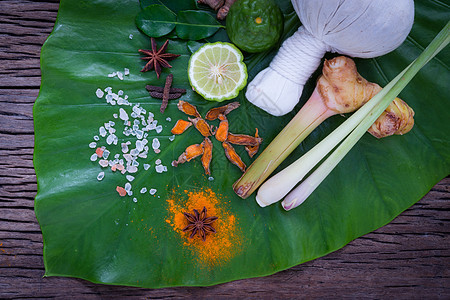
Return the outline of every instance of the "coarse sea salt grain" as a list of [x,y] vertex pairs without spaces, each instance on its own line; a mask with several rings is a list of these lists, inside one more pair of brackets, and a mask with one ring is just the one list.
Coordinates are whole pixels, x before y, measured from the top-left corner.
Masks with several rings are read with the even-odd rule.
[[208,179],[209,181],[213,181],[214,179],[214,177],[209,177]]
[[152,147],[155,151],[155,149],[159,149],[160,147],[160,142],[158,138],[154,138],[152,142]]
[[104,159],[108,159],[109,155],[110,155],[110,151],[108,150],[104,150],[102,156]]
[[129,150],[128,145],[125,143],[121,143],[122,152],[125,153],[127,153]]
[[94,141],[99,141],[100,137],[99,139],[99,136],[96,135],[93,137]]
[[99,172],[99,174],[97,176],[97,180],[100,181],[105,177],[105,173],[103,172]]
[[166,121],[170,122],[172,120],[170,119],[172,118],[168,117],[167,116]]
[[131,155],[134,156],[138,156],[140,152],[138,149],[132,149],[130,152]]
[[99,98],[103,98],[104,94],[104,93],[99,87],[96,91],[96,96]]
[[127,182],[124,187],[124,188],[127,192],[131,190],[132,189],[132,185],[128,182]]
[[124,68],[124,75],[127,76],[131,73],[130,72],[128,68]]
[[102,126],[99,128],[99,133],[101,137],[105,137],[107,133],[106,129]]
[[97,144],[96,142],[91,142],[89,145],[90,148],[96,148]]
[[144,170],[148,170],[149,169],[151,165],[149,164],[145,164],[143,165],[144,169]]
[[152,195],[156,194],[157,190],[153,188],[149,190],[149,193]]
[[117,72],[117,77],[121,80],[123,80],[124,79],[123,74],[122,72]]
[[159,173],[163,173],[164,171],[164,166],[162,165],[157,165],[155,168],[156,172]]
[[138,199],[137,201],[137,198],[133,198],[133,202],[137,203]]
[[126,111],[122,108],[120,108],[119,111],[119,118],[125,121],[129,120],[129,117]]
[[169,137],[169,141],[173,141],[175,139],[175,135],[171,135],[173,136]]
[[161,159],[157,159],[155,162],[156,165],[158,165],[162,163]]
[[109,161],[104,159],[103,159],[99,161],[99,165],[102,167],[107,167],[109,165]]
[[126,175],[126,179],[131,182],[135,179],[135,177],[130,175]]
[[98,157],[99,156],[95,153],[91,155],[90,160],[94,162],[95,161],[96,161]]
[[133,39],[133,34],[129,34],[129,38],[130,40]]
[[141,194],[143,194],[147,192],[147,188],[145,187],[143,187],[140,191]]
[[155,129],[157,133],[161,133],[163,129],[164,128],[160,125],[158,125]]
[[128,171],[126,172],[132,173],[136,173],[138,169],[137,168],[136,166],[127,166],[126,170]]
[[136,145],[136,149],[140,152],[143,151],[145,145],[144,144],[141,140],[137,140],[135,144]]
[[114,142],[114,136],[115,135],[112,134],[108,135],[108,136],[106,140],[106,142],[109,146],[110,145]]
[[118,74],[115,72],[113,72],[107,75],[110,79],[111,78],[114,77]]

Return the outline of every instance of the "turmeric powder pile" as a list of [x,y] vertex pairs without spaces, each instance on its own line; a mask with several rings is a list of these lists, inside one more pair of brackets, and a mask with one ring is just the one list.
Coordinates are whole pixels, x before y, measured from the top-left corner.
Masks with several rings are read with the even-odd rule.
[[[187,247],[195,258],[203,265],[210,267],[219,266],[226,263],[242,250],[242,234],[238,227],[238,221],[235,215],[227,209],[227,203],[223,196],[219,195],[209,188],[204,187],[190,191],[186,190],[179,192],[174,190],[167,200],[168,208],[168,216],[165,221],[180,236],[183,241],[183,247]],[[214,222],[214,227],[217,233],[209,233],[204,242],[198,234],[192,238],[189,237],[191,233],[182,230],[189,224],[183,212],[192,212],[194,209],[201,210],[204,206],[207,210],[209,216],[215,216],[219,218]]]

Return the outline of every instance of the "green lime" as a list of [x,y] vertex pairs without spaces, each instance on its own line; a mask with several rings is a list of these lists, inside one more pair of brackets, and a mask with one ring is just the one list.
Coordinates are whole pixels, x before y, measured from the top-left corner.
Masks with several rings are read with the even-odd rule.
[[277,4],[272,0],[238,0],[231,7],[228,15],[226,19],[226,31],[231,41],[241,49],[250,53],[261,52],[269,49],[275,45],[280,39],[283,29],[283,15]]
[[247,69],[243,59],[243,55],[233,44],[217,42],[215,43],[207,43],[196,51],[191,57],[189,62],[188,73],[190,83],[197,93],[201,95],[206,99],[220,102],[229,99],[235,98],[238,94],[245,86],[247,82]]

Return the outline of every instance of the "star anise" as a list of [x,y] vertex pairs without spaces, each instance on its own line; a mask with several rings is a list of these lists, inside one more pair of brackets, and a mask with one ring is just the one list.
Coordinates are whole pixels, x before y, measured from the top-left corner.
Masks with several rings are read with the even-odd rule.
[[169,42],[168,39],[158,51],[156,42],[154,38],[151,38],[151,44],[152,50],[139,49],[138,51],[146,55],[148,55],[140,58],[148,61],[141,72],[146,72],[154,69],[157,75],[157,78],[159,78],[162,70],[162,67],[167,68],[172,68],[172,66],[167,62],[181,56],[176,54],[166,53],[165,52]]
[[207,211],[205,206],[200,214],[197,209],[193,209],[194,214],[184,212],[184,214],[189,223],[182,231],[191,231],[190,238],[193,238],[197,233],[205,242],[207,233],[215,233],[216,231],[211,224],[219,218],[215,216],[206,217],[206,213]]

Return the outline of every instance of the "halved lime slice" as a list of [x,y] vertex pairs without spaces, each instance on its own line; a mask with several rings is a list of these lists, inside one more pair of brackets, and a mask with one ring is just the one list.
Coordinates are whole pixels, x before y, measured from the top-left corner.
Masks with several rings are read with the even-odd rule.
[[247,69],[243,59],[242,53],[233,45],[229,43],[215,42],[217,43],[207,43],[196,51],[191,57],[189,62],[188,73],[190,82],[195,91],[204,97],[205,99],[220,102],[229,99],[235,98],[245,86],[247,82]]

